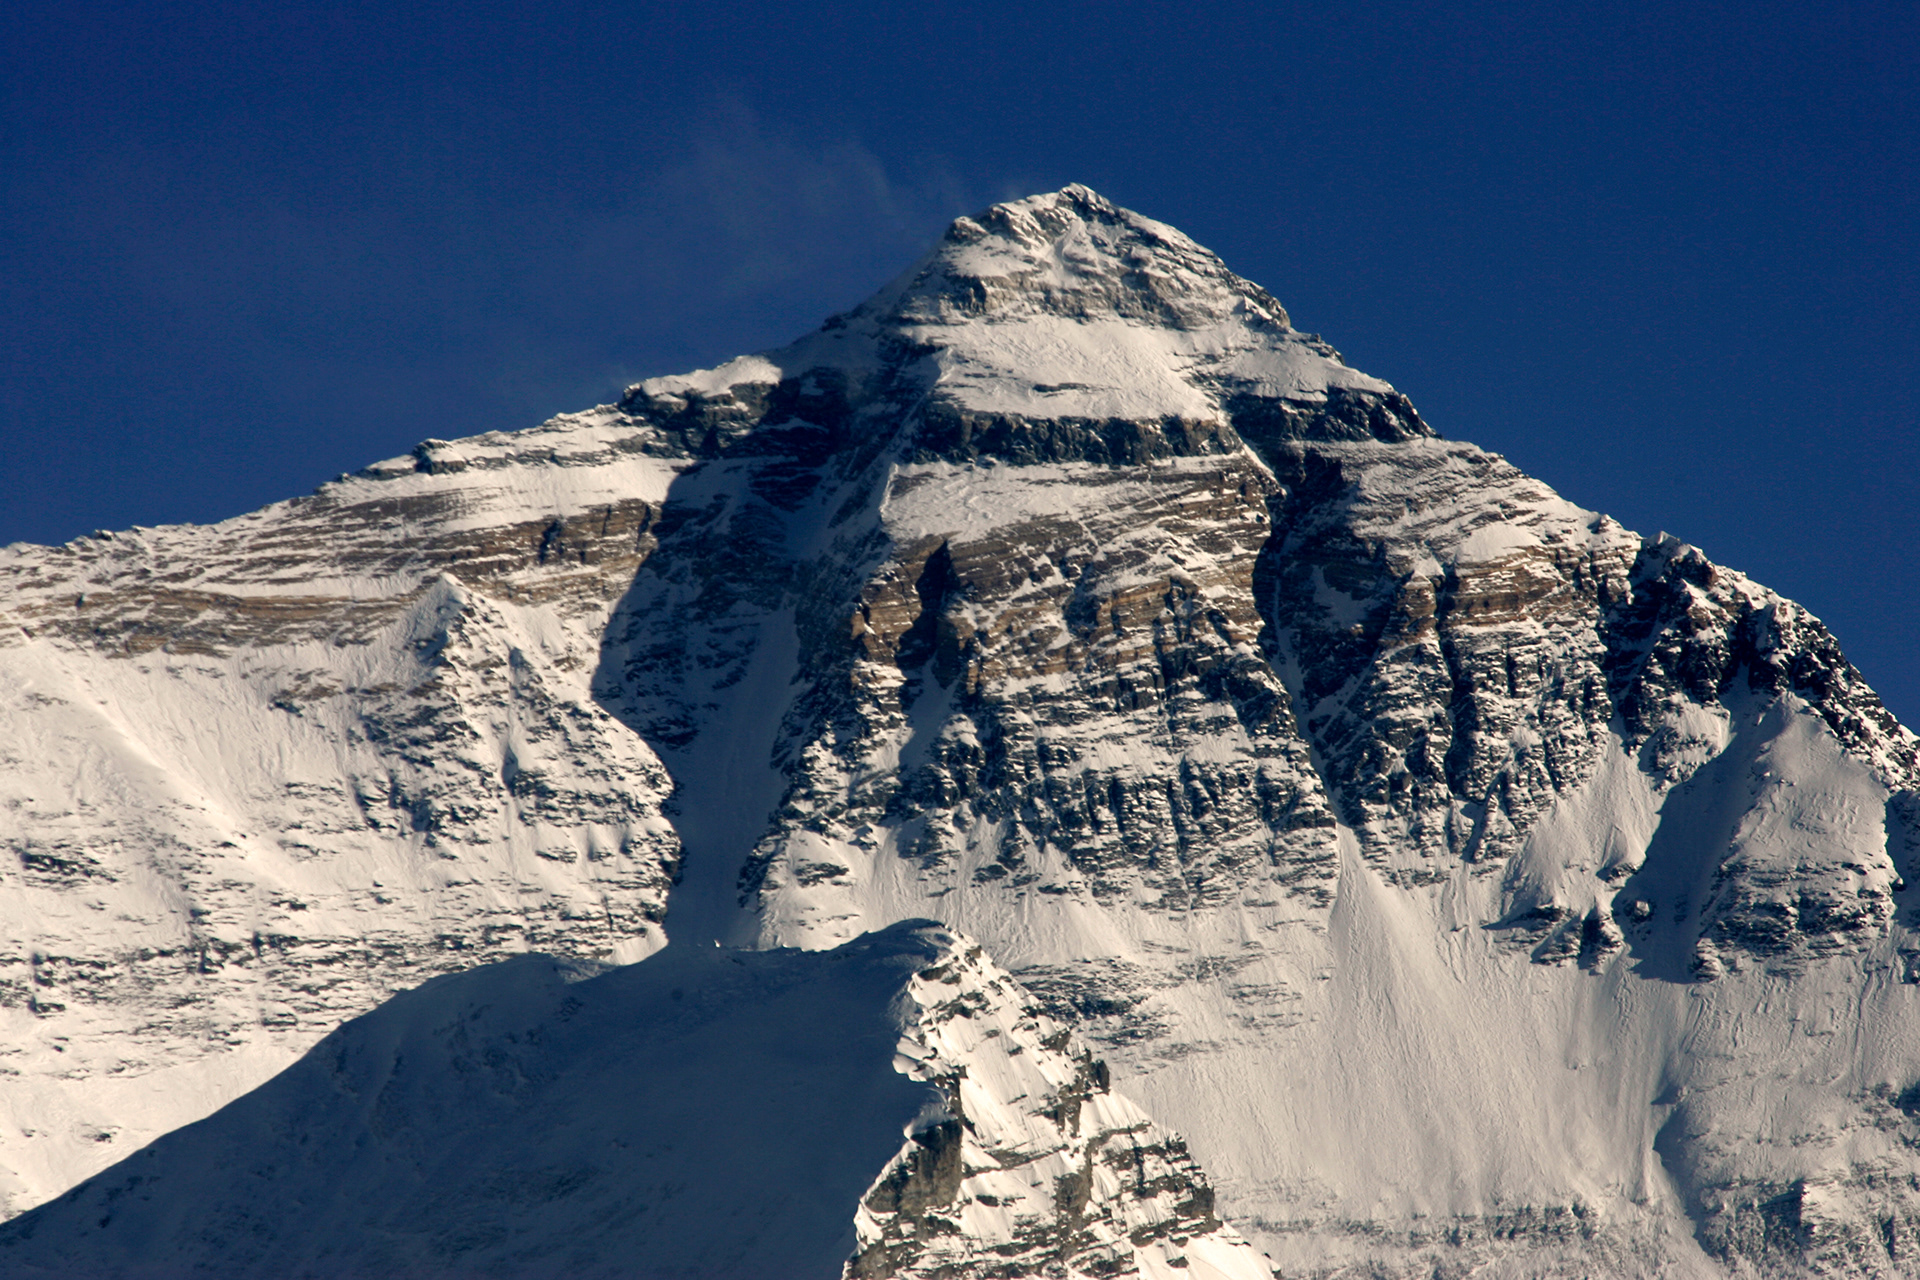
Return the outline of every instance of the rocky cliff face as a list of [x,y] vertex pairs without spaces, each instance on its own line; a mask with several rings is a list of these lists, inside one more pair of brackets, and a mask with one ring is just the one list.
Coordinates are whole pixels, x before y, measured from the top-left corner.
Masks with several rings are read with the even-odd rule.
[[946,950],[908,983],[901,1067],[939,1090],[943,1101],[918,1119],[902,1149],[864,1197],[857,1219],[858,1248],[846,1271],[850,1280],[886,1277],[989,1277],[1022,1275],[1266,1277],[1263,1259],[1215,1216],[1213,1191],[1185,1145],[1112,1088],[1109,1070],[971,943],[935,933]]
[[[1278,303],[1177,232],[1072,187],[959,220],[927,257],[868,303],[788,348],[631,388],[620,403],[525,434],[445,444],[230,525],[10,551],[12,641],[0,657],[28,674],[13,737],[71,735],[22,795],[82,796],[2,809],[34,907],[21,915],[16,1016],[44,1046],[28,1075],[60,1080],[51,1028],[98,1018],[97,1051],[147,1035],[139,1072],[202,1053],[107,985],[83,989],[75,956],[105,975],[151,966],[154,1000],[200,991],[335,991],[287,1033],[256,1012],[226,1014],[229,1041],[288,1045],[415,975],[525,946],[633,960],[656,946],[668,882],[676,941],[829,947],[906,917],[934,916],[971,934],[1160,1119],[1186,1132],[1230,1220],[1293,1274],[1507,1264],[1546,1274],[1885,1272],[1911,1264],[1920,1129],[1904,1105],[1920,1055],[1920,947],[1903,893],[1920,849],[1920,744],[1885,711],[1816,619],[1672,538],[1643,538],[1560,498],[1492,454],[1438,438],[1403,396],[1292,327]],[[959,1267],[981,1240],[1038,1264],[1035,1242],[981,1209],[952,1112],[908,1145],[861,1211],[862,1267]],[[223,806],[227,827],[160,832],[63,781],[106,742],[134,742]],[[228,738],[272,746],[176,764],[183,723],[119,710],[150,687],[223,709]],[[1118,1169],[1119,1113],[1050,1140],[1085,1170]],[[1093,1218],[1054,1217],[1051,1258],[1107,1247]],[[88,1167],[83,1124],[32,1184],[45,1190]],[[75,719],[86,680],[112,709],[112,728]],[[105,1057],[61,1090],[104,1099]],[[179,847],[220,871],[164,881]],[[299,867],[302,932],[277,897]],[[85,933],[76,922],[105,910],[142,922]],[[138,870],[142,908],[112,906]],[[1169,1145],[1138,1167],[1185,1167]]]
[[[1887,785],[1895,810],[1907,811],[1920,768],[1913,741],[1865,687],[1821,626],[1798,608],[1670,538],[1646,540],[1564,502],[1499,459],[1466,446],[1421,442],[1405,445],[1289,446],[1266,455],[1291,492],[1274,561],[1276,625],[1287,634],[1297,699],[1339,808],[1369,862],[1400,884],[1440,883],[1461,863],[1488,870],[1513,863],[1549,806],[1591,784],[1613,750],[1626,754],[1657,798],[1725,748],[1738,710],[1803,703],[1838,744]],[[1723,946],[1779,965],[1795,955],[1856,951],[1885,936],[1900,878],[1875,811],[1856,833],[1795,848],[1790,863],[1761,855],[1758,816],[1716,868],[1710,901],[1690,902],[1705,968]],[[1574,902],[1566,885],[1519,884],[1533,917],[1520,930],[1540,961],[1598,963],[1623,945],[1613,901],[1641,919],[1655,905],[1645,897],[1607,892],[1643,867],[1645,842],[1612,836],[1581,861],[1599,883]]]

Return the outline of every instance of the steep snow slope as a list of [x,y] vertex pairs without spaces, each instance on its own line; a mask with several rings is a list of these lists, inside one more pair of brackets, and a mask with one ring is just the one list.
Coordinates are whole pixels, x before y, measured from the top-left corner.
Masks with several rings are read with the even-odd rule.
[[274,1080],[204,1121],[168,1136],[50,1204],[0,1227],[0,1267],[8,1274],[138,1278],[215,1271],[224,1276],[604,1276],[760,1280],[838,1276],[858,1248],[852,1275],[1009,1274],[1263,1280],[1260,1257],[1211,1216],[1209,1190],[1176,1143],[1106,1085],[1103,1070],[967,943],[923,922],[895,927],[828,952],[737,952],[681,947],[594,978],[534,955],[438,979],[343,1027]]
[[632,961],[656,949],[679,843],[658,809],[669,783],[652,752],[594,704],[586,688],[610,600],[631,576],[678,461],[661,441],[601,413],[563,419],[537,431],[423,448],[302,498],[221,525],[100,534],[63,548],[8,547],[0,558],[0,930],[1,1020],[0,1201],[17,1211],[267,1078],[340,1022],[423,977],[527,948]]
[[[209,647],[234,667],[174,665],[198,706],[233,700],[220,739],[278,744],[313,726],[334,753],[306,827],[332,820],[387,858],[424,856],[434,833],[377,827],[427,789],[477,872],[462,901],[429,877],[380,908],[392,945],[357,962],[313,1027],[421,973],[527,945],[628,959],[655,945],[664,881],[683,867],[667,924],[677,943],[831,947],[897,920],[931,915],[967,932],[1111,1061],[1118,1082],[1184,1135],[1219,1187],[1219,1211],[1297,1275],[1493,1268],[1486,1274],[1900,1274],[1920,1258],[1920,943],[1905,889],[1920,854],[1920,743],[1885,711],[1815,618],[1670,537],[1643,538],[1562,499],[1492,454],[1437,438],[1404,397],[1290,325],[1278,303],[1177,232],[1073,187],[959,220],[926,258],[868,303],[787,348],[631,388],[620,403],[517,436],[423,445],[416,457],[217,530],[167,532],[180,585],[149,586],[124,538],[10,552],[11,662],[63,665],[97,685]],[[192,911],[272,912],[277,855],[243,846],[213,886],[140,890],[173,914],[165,953],[126,921],[44,947],[40,920],[92,919],[85,857],[134,887],[204,836],[149,833],[131,782],[118,799],[15,803],[7,833],[38,893],[16,942],[23,1082],[90,1105],[174,1060],[203,1107],[260,1078],[162,1023],[143,1061],[63,1076],[66,1028],[93,1024],[97,1056],[148,1026],[125,991],[79,981],[165,957],[146,986],[157,1003],[246,977],[274,1000],[316,981],[247,948],[198,947]],[[117,683],[106,700],[171,784],[225,797],[234,831],[275,830],[279,757],[191,771]],[[17,705],[13,740],[72,738],[30,793],[62,797],[83,756],[118,741],[69,704]],[[354,653],[405,669],[452,600],[494,659],[416,683],[345,669]],[[24,1147],[56,1153],[27,1183],[50,1188],[104,1162],[78,1124]],[[630,802],[631,812],[557,801],[550,835],[524,836],[523,791]],[[560,718],[517,738],[504,711],[536,675]],[[295,836],[328,854],[302,866],[373,877],[350,850]],[[382,684],[421,692],[433,712],[368,709]],[[62,805],[84,820],[60,849],[33,846]],[[289,579],[376,580],[288,604]],[[230,1021],[242,1043],[303,1044],[260,1019]],[[447,730],[396,748],[381,719]],[[862,1240],[899,1244],[868,1202]],[[445,918],[476,922],[459,947],[437,942]]]

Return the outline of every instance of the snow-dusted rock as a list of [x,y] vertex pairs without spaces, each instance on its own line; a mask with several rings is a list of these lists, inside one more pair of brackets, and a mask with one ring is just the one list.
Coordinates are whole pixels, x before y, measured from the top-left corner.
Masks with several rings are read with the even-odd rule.
[[903,1072],[939,1087],[943,1102],[917,1119],[908,1141],[865,1196],[857,1220],[860,1243],[847,1272],[851,1280],[894,1276],[960,1278],[1023,1275],[1267,1280],[1264,1260],[1215,1216],[1212,1190],[1184,1144],[1112,1088],[1108,1069],[1066,1029],[1042,1014],[1029,995],[966,939],[930,933],[945,949],[937,962],[917,972],[905,988],[907,1020],[898,1062]]

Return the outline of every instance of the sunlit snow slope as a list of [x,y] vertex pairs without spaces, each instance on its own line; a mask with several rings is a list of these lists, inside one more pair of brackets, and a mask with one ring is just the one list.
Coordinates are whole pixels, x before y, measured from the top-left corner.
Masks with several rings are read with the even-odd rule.
[[596,705],[586,689],[610,603],[630,578],[679,462],[600,412],[511,436],[436,443],[295,500],[219,525],[102,533],[61,548],[12,546],[0,557],[0,928],[0,1019],[0,1197],[16,1212],[261,1081],[342,1021],[422,978],[529,948],[633,961],[656,949],[679,843],[658,808],[670,785],[653,752]]
[[903,919],[932,916],[968,933],[1109,1061],[1117,1084],[1185,1139],[1218,1188],[1217,1210],[1291,1273],[1419,1274],[1485,1265],[1502,1274],[1909,1274],[1920,1262],[1920,943],[1905,889],[1920,854],[1920,744],[1883,709],[1817,619],[1671,537],[1645,538],[1559,497],[1494,455],[1437,437],[1403,396],[1292,327],[1278,302],[1180,234],[1075,186],[966,217],[894,285],[790,347],[630,388],[621,402],[517,435],[442,443],[242,521],[5,552],[6,838],[16,1110],[4,1138],[19,1208],[106,1164],[124,1144],[207,1110],[398,985],[526,946],[627,961],[658,947],[666,881],[680,873],[665,925],[677,944],[830,947]]

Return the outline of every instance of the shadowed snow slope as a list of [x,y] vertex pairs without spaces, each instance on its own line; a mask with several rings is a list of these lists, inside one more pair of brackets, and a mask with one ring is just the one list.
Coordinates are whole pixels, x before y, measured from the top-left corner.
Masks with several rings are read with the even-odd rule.
[[231,1277],[607,1276],[696,1280],[830,1280],[860,1248],[857,1275],[912,1274],[924,1254],[952,1278],[1020,1264],[1072,1274],[1260,1280],[1260,1258],[1211,1217],[1211,1195],[1179,1145],[1106,1087],[1105,1072],[973,946],[926,922],[907,922],[825,953],[673,947],[643,963],[589,977],[551,957],[527,956],[431,981],[334,1032],[291,1069],[209,1118],[167,1136],[57,1200],[0,1227],[0,1274],[159,1280],[208,1272]]
[[900,1029],[889,1008],[908,976],[938,949],[903,930],[877,944],[807,955],[670,948],[652,961],[573,983],[565,964],[532,955],[431,981],[338,1030],[285,1073],[205,1120],[169,1135],[59,1199],[0,1228],[0,1266],[10,1274],[166,1277],[202,1271],[249,1276],[487,1275],[834,1276],[853,1247],[853,1218],[859,1199],[931,1092],[893,1069]]

